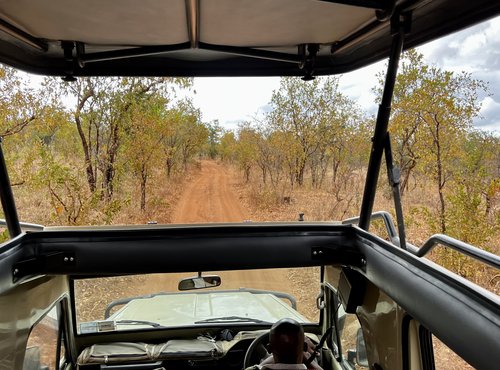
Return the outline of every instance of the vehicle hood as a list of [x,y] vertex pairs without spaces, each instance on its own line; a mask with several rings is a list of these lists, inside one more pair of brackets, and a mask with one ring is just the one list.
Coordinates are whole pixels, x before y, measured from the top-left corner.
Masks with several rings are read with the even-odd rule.
[[[203,293],[192,293],[162,294],[147,298],[141,298],[131,301],[110,317],[107,321],[137,320],[154,322],[166,327],[201,325],[200,321],[211,319],[233,317],[246,318],[260,320],[272,323],[284,317],[292,318],[299,322],[310,322],[282,300],[271,294],[255,294],[247,292],[205,292]],[[212,322],[226,322],[222,320]],[[239,320],[244,324],[244,320]]]

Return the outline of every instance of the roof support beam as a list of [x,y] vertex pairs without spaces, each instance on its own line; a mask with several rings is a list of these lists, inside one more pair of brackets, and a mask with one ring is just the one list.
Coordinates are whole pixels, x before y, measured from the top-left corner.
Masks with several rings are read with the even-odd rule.
[[220,52],[230,54],[237,55],[259,59],[273,60],[282,62],[297,63],[297,64],[302,60],[298,54],[287,54],[279,52],[270,51],[259,49],[254,49],[246,47],[239,47],[218,45],[203,43],[199,42],[199,49],[204,50],[208,50]]
[[186,15],[188,28],[188,32],[191,48],[198,48],[198,45],[200,37],[200,0],[186,0]]
[[358,7],[368,8],[381,10],[385,10],[392,2],[391,0],[319,0],[324,2],[340,4]]
[[132,48],[110,51],[78,55],[78,62],[83,64],[88,63],[106,61],[120,59],[124,59],[137,57],[148,56],[182,50],[186,50],[190,48],[190,43],[181,43],[181,44],[150,46]]
[[20,41],[32,47],[41,51],[47,51],[48,47],[47,43],[21,30],[7,22],[1,19],[0,20],[0,30],[6,33]]
[[21,229],[17,212],[14,198],[9,178],[5,160],[3,153],[2,144],[2,138],[0,138],[0,196],[1,202],[5,217],[5,219],[10,237],[13,238],[21,234]]
[[388,123],[390,118],[392,97],[396,80],[399,61],[403,48],[405,32],[411,19],[410,15],[407,16],[395,15],[391,21],[393,24],[395,32],[393,36],[388,66],[381,103],[380,103],[377,116],[375,129],[368,167],[360,215],[359,227],[368,231],[376,193],[376,189],[384,150],[386,143],[388,131]]

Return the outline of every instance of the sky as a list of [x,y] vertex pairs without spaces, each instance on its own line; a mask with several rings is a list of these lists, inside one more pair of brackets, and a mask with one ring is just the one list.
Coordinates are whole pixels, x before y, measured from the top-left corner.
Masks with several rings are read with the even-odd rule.
[[[422,46],[416,49],[423,54],[426,62],[443,69],[458,72],[465,71],[471,73],[473,78],[480,79],[489,83],[490,96],[481,96],[482,106],[480,117],[473,122],[476,127],[500,134],[500,16],[491,20]],[[195,78],[193,102],[201,111],[204,122],[219,120],[220,124],[227,129],[235,129],[240,122],[249,121],[268,109],[273,90],[279,89],[279,78],[253,77],[251,78]],[[340,77],[340,90],[354,100],[370,114],[375,114],[377,109],[374,94],[370,91],[377,83],[376,74],[381,71],[385,71],[385,61],[381,61]]]

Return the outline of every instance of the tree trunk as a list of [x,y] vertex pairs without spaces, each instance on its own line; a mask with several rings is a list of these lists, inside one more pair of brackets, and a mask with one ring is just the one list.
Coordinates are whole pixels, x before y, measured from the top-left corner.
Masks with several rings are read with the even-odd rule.
[[146,192],[147,180],[148,176],[144,168],[143,168],[141,172],[141,182],[140,186],[141,190],[141,196],[140,205],[141,211],[145,211],[146,207]]
[[296,161],[296,168],[295,179],[298,185],[301,186],[303,185],[305,168],[305,162],[298,159]]
[[265,166],[266,165],[261,165],[262,179],[264,185],[266,184],[267,176],[267,170]]
[[248,183],[250,179],[250,175],[251,167],[249,166],[245,166],[244,171],[245,175],[245,179],[246,183]]
[[[90,191],[93,193],[96,191],[96,178],[94,175],[94,171],[91,158],[90,147],[89,143],[87,139],[83,130],[81,119],[81,111],[85,104],[85,102],[93,95],[88,91],[82,98],[79,103],[75,112],[74,117],[75,122],[82,146],[84,154],[87,181],[89,186]],[[89,138],[90,141],[90,135]]]
[[400,192],[401,190],[401,196],[403,196],[409,186],[409,182],[410,176],[412,172],[416,165],[416,162],[413,160],[411,160],[411,164],[407,164],[403,170],[402,171],[402,178]]
[[168,158],[166,161],[167,177],[169,180],[171,177],[172,171],[174,164],[174,162],[172,158]]
[[440,212],[439,216],[440,220],[441,232],[444,233],[446,232],[445,207],[445,201],[443,191],[445,184],[444,176],[443,171],[442,156],[441,149],[439,124],[436,129],[435,141],[436,147],[436,155],[437,173],[437,177],[436,177],[438,188],[440,203]]
[[115,165],[117,153],[119,146],[119,124],[113,124],[108,146],[107,155],[105,159],[104,170],[103,187],[105,194],[105,200],[108,202],[112,200],[114,189],[114,185]]
[[332,182],[334,186],[337,184],[338,178],[337,179],[339,170],[340,162],[339,160],[335,160],[335,157],[332,161]]

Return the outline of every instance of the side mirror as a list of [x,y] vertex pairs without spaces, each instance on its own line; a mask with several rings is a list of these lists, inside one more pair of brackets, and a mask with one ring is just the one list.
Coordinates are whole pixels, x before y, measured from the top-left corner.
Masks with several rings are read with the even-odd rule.
[[348,350],[347,355],[347,360],[350,364],[355,365],[362,367],[369,367],[367,356],[365,343],[362,330],[360,327],[357,332],[356,339],[356,350]]
[[358,365],[364,367],[368,367],[369,365],[367,357],[366,347],[362,330],[360,327],[357,332],[356,345],[356,361]]
[[199,275],[199,276],[187,278],[181,280],[178,285],[178,289],[182,291],[188,290],[199,289],[209,288],[216,287],[221,285],[221,278],[216,275],[211,275],[203,276]]
[[23,364],[23,369],[26,370],[49,370],[49,367],[45,365],[41,365],[41,360],[40,349],[37,345],[32,347],[28,347],[26,350],[25,356]]

